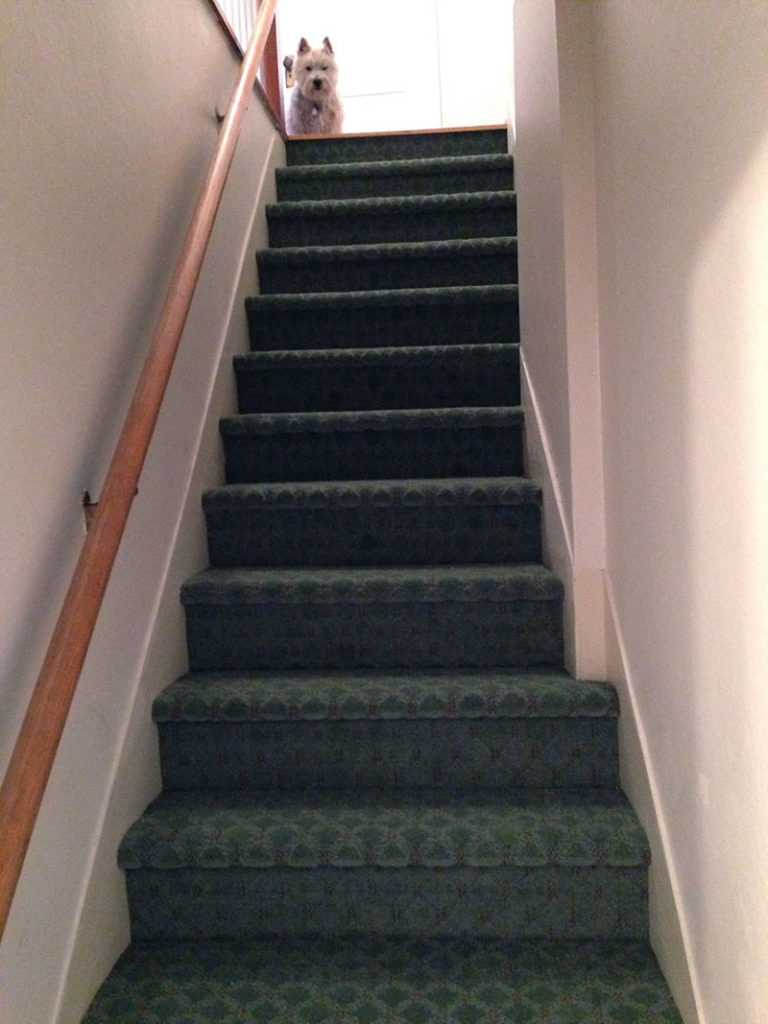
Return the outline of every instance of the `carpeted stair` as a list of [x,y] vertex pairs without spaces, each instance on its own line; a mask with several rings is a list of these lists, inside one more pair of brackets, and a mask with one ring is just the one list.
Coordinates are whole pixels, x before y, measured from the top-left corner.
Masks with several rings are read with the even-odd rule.
[[85,1017],[86,1024],[378,1024],[540,1022],[555,1024],[675,1024],[680,1020],[647,942],[647,840],[618,784],[617,698],[610,684],[572,679],[563,671],[562,584],[541,562],[540,492],[523,474],[516,274],[516,201],[504,130],[290,140],[287,167],[278,172],[278,203],[268,209],[270,248],[257,254],[262,293],[247,302],[253,352],[235,360],[240,413],[221,421],[227,483],[204,494],[211,566],[182,587],[191,669],[154,702],[165,788],[123,840],[118,857],[127,877],[133,940]]

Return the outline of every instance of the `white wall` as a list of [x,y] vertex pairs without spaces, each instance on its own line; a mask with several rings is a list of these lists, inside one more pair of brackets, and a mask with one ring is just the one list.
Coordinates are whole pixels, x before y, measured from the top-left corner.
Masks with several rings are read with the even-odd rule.
[[[768,72],[768,8],[758,0],[678,2],[616,0],[595,5],[600,321],[606,483],[607,577],[616,639],[614,668],[636,710],[641,747],[646,757],[695,979],[701,1020],[709,1024],[764,1024],[768,1010],[768,591],[768,405]],[[667,923],[659,918],[657,940],[664,950]]]
[[[0,463],[2,575],[0,582],[0,769],[5,767],[83,536],[81,492],[98,492],[215,140],[215,108],[226,106],[238,66],[208,4],[177,0],[158,7],[154,0],[51,5],[43,0],[7,0],[3,12],[0,90],[5,99],[0,161],[3,168],[0,214],[4,243],[0,356],[0,424],[4,454]],[[123,830],[158,788],[156,738],[149,713],[152,696],[186,666],[178,587],[183,578],[206,562],[200,490],[219,476],[216,411],[233,406],[230,351],[246,346],[242,296],[256,287],[252,249],[264,239],[251,229],[256,197],[273,183],[264,166],[283,157],[268,117],[254,100],[150,454],[0,950],[0,1017],[4,1024],[76,1024],[95,987],[127,939],[127,913],[114,853]]]
[[[649,833],[654,859],[650,875],[652,940],[688,1024],[763,1024],[768,1002],[768,689],[765,684],[768,659],[768,486],[766,392],[768,381],[768,74],[768,11],[760,0],[682,2],[621,0],[576,5],[570,0],[516,0],[517,183],[520,191],[521,297],[533,469],[549,475],[548,543],[559,570],[573,564],[577,581],[580,543],[595,570],[604,551],[607,615],[604,657],[621,696],[622,779]],[[590,454],[578,450],[602,420],[603,467],[594,467],[595,490],[605,489],[592,514],[604,513],[604,539],[587,523]],[[594,412],[579,407],[577,380],[587,380],[591,396],[598,381]],[[573,584],[578,635],[578,583]]]
[[601,430],[597,325],[593,115],[590,99],[590,45],[587,5],[567,3],[565,12],[571,24],[567,35],[574,45],[562,46],[562,16],[554,0],[518,0],[515,6],[515,173],[517,186],[522,349],[528,471],[544,485],[544,549],[546,561],[562,576],[566,587],[566,662],[577,675],[603,678],[606,673],[603,612],[603,579],[604,553]]

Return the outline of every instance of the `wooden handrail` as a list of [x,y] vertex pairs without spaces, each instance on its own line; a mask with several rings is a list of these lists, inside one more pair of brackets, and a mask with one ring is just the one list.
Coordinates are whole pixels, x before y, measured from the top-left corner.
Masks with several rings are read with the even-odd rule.
[[217,147],[197,204],[131,404],[104,485],[100,499],[78,561],[0,791],[0,835],[3,849],[0,864],[0,938],[2,935],[42,799],[138,483],[188,313],[247,107],[274,17],[277,0],[262,0],[250,45],[244,57],[241,72],[220,131]]

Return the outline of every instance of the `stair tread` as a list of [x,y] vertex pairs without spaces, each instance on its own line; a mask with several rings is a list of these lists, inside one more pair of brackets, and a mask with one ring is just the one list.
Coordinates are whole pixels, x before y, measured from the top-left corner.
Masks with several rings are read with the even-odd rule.
[[183,604],[274,603],[311,603],[315,604],[358,603],[508,601],[512,600],[549,601],[562,599],[563,585],[559,577],[540,564],[516,564],[512,565],[427,566],[316,568],[209,568],[187,580],[182,587],[181,596]]
[[518,307],[519,291],[516,283],[419,282],[418,287],[400,283],[397,287],[376,286],[365,291],[354,286],[346,292],[320,281],[307,285],[303,293],[289,287],[246,298],[246,309],[253,350],[296,348],[323,349],[410,345],[424,345],[432,341],[445,345],[519,341]]
[[[488,238],[448,239],[407,242],[390,242],[332,245],[288,246],[280,248],[267,248],[259,250],[258,259],[263,267],[294,263],[308,263],[316,265],[331,262],[345,262],[411,258],[416,259],[463,255],[493,255],[517,251],[517,239],[513,236],[497,236]],[[306,292],[297,293],[306,296]]]
[[218,508],[301,507],[325,508],[336,505],[345,507],[405,505],[411,507],[491,504],[514,505],[539,502],[541,493],[538,485],[526,477],[490,477],[486,478],[448,478],[401,480],[378,480],[232,484],[209,489],[203,495],[203,507],[206,511]]
[[[569,940],[551,941],[462,938],[418,939],[355,936],[251,941],[146,942],[134,944],[124,955],[82,1024],[196,1024],[215,1020],[219,1024],[239,1024],[246,1019],[254,1024],[377,1024],[412,1024],[416,1021],[464,1020],[479,1024],[507,1021],[557,1021],[561,1024],[626,1024],[630,1022],[681,1023],[649,944],[630,940]],[[451,1016],[458,1006],[467,1016]]]
[[[518,285],[510,283],[458,285],[436,287],[411,287],[407,288],[351,290],[344,292],[329,291],[313,292],[261,294],[249,297],[247,303],[257,309],[320,307],[333,308],[428,305],[447,304],[461,304],[469,301],[473,302],[490,303],[508,299],[518,294]],[[272,250],[278,254],[284,254],[286,250]]]
[[226,435],[251,435],[279,433],[369,431],[424,429],[436,430],[461,428],[472,429],[484,426],[516,426],[522,423],[523,411],[521,406],[455,407],[428,409],[403,409],[270,413],[250,413],[225,417],[220,422],[221,432]]
[[284,482],[226,484],[205,491],[201,500],[208,527],[209,553],[212,565],[403,565],[537,562],[540,557],[541,488],[526,477],[501,477]]
[[366,720],[617,717],[619,705],[614,687],[608,683],[574,679],[563,672],[498,670],[442,670],[415,672],[352,672],[190,673],[173,682],[154,700],[153,715],[155,722],[202,722]]
[[530,788],[504,791],[398,790],[231,791],[162,793],[127,833],[120,847],[119,862],[124,869],[202,867],[289,868],[520,867],[645,867],[649,859],[647,838],[625,796],[618,790],[602,788],[555,790]]
[[359,175],[369,177],[388,177],[405,173],[426,175],[447,170],[465,170],[513,167],[513,159],[510,155],[499,153],[475,155],[436,157],[327,164],[318,165],[310,164],[292,166],[278,169],[277,177],[291,180],[324,179],[339,177],[354,177]]
[[491,125],[456,129],[375,133],[357,133],[334,136],[292,136],[286,142],[287,164],[294,165],[346,162],[364,162],[411,157],[423,158],[433,156],[508,153],[507,132],[505,125]]
[[429,345],[369,348],[289,349],[279,349],[235,355],[234,362],[237,371],[255,371],[264,367],[286,364],[288,368],[295,364],[303,366],[323,365],[328,363],[341,364],[361,364],[374,366],[403,365],[422,362],[465,363],[514,355],[519,349],[519,343],[498,343],[487,343],[444,345]]
[[[440,240],[452,241],[515,235],[517,231],[517,196],[513,190],[488,188],[478,191],[442,190],[423,195],[404,194],[345,197],[338,186],[336,198],[310,197],[280,197],[280,202],[267,204],[266,212],[270,247],[282,249],[312,247],[324,248],[363,244],[374,245],[386,244],[400,246],[411,243],[430,243]],[[267,266],[260,252],[259,257],[262,269]]]
[[510,190],[486,190],[477,192],[443,193],[421,196],[389,196],[315,200],[285,200],[267,205],[266,212],[269,219],[322,217],[335,216],[388,216],[392,214],[417,214],[425,212],[476,209],[499,207],[509,208],[516,206],[516,193]]

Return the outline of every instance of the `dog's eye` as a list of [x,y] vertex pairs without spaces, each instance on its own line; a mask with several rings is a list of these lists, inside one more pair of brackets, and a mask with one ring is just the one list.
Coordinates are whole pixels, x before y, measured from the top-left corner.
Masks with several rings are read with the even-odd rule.
[[328,66],[327,64],[321,66],[321,70],[326,71],[328,70]]
[[311,71],[312,69],[312,64],[310,63],[306,65],[306,69],[307,71]]

